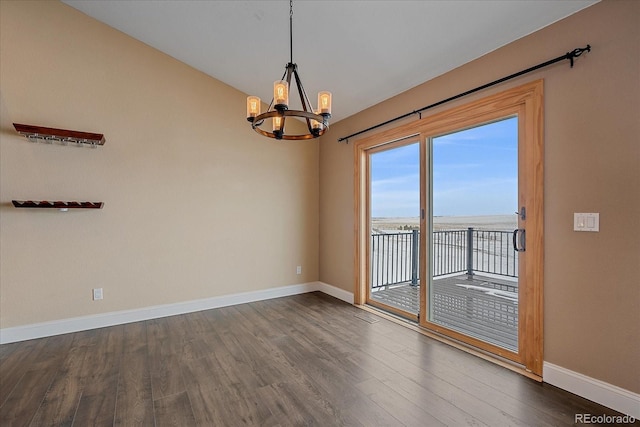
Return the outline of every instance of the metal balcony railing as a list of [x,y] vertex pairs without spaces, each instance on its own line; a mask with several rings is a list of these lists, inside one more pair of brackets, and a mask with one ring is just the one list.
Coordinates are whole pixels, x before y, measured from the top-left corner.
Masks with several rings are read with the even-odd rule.
[[[518,277],[518,259],[517,254],[511,243],[513,232],[475,229],[470,227],[465,230],[446,230],[433,232],[432,243],[432,259],[433,277],[457,273],[465,273],[471,277],[476,271],[511,277]],[[419,258],[419,230],[414,230],[407,232],[372,234],[371,249],[371,277],[372,289],[402,283],[418,284],[419,276],[418,262]]]

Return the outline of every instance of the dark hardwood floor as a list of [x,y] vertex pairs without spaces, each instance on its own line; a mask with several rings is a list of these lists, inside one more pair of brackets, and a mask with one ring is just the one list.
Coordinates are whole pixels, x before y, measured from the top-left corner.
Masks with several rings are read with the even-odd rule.
[[259,302],[0,346],[0,424],[4,426],[232,426],[251,425],[274,426],[338,426],[342,425],[393,426],[485,425],[490,426],[553,426],[574,425],[574,414],[619,415],[611,410],[546,384],[541,384],[323,294],[313,293]]

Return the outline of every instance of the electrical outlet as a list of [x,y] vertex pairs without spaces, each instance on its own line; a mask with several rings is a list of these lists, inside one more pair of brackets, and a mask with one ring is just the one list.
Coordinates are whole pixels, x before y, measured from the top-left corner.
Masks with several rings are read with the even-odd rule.
[[302,268],[301,266],[297,266],[296,270],[296,274],[300,275],[302,272]]
[[103,298],[103,289],[101,288],[94,288],[93,291],[93,300],[102,300]]

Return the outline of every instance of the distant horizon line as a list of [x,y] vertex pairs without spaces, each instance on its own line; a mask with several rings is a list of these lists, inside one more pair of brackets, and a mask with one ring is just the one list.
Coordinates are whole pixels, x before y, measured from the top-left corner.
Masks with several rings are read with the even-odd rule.
[[[433,218],[452,217],[481,217],[502,216],[506,216],[517,215],[514,213],[506,213],[504,214],[500,214],[478,215],[434,215]],[[370,217],[373,219],[387,219],[408,218],[419,218],[419,216],[381,216],[379,217]]]

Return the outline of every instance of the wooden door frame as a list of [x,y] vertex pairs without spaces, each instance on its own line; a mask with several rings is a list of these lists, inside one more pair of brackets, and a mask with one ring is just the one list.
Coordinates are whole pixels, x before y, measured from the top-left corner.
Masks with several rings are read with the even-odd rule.
[[[355,210],[357,219],[356,224],[356,251],[366,254],[370,253],[370,241],[369,236],[371,228],[370,211],[370,188],[371,174],[370,155],[384,151],[412,144],[419,143],[420,156],[422,156],[423,148],[422,139],[419,134],[412,134],[390,140],[383,140],[367,146],[360,146],[361,152],[356,154],[357,160],[353,163],[357,164],[354,177],[356,181],[355,192]],[[394,307],[369,299],[369,286],[355,288],[354,297],[354,302],[359,305],[368,304],[388,311],[392,313],[411,320],[418,321],[417,316]],[[356,281],[362,279],[363,283],[370,283],[370,260],[365,255],[363,262],[356,269]],[[422,164],[419,181],[423,183]],[[423,192],[420,190],[420,203],[422,204]],[[358,242],[362,246],[358,248]]]
[[[525,164],[518,167],[523,167],[523,176],[527,177],[521,186],[524,190],[519,196],[519,203],[523,198],[527,211],[527,251],[520,272],[526,285],[519,293],[519,333],[522,345],[517,354],[478,340],[464,338],[473,346],[519,363],[529,375],[542,377],[543,351],[543,281],[544,259],[543,186],[544,182],[543,81],[537,80],[421,119],[359,140],[354,145],[354,239],[355,243],[354,270],[354,303],[365,304],[367,287],[370,279],[368,269],[367,253],[369,222],[367,216],[369,176],[367,161],[367,151],[383,144],[408,137],[419,137],[421,145],[421,164],[428,159],[428,154],[423,152],[426,138],[460,130],[511,115],[518,115],[519,149],[524,149]],[[444,332],[453,339],[460,338],[456,333],[425,321],[427,316],[420,315],[420,325],[436,332]],[[421,277],[426,278],[426,266],[428,239],[421,236]],[[421,208],[425,210],[425,218],[421,219],[421,229],[426,230],[426,219],[430,214],[421,192]],[[421,165],[421,187],[427,184],[430,176]],[[428,283],[423,279],[421,302],[426,301]],[[421,313],[426,313],[426,307],[421,307]]]

